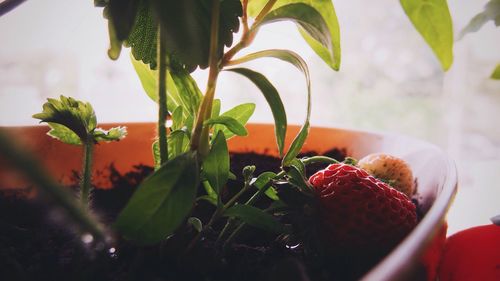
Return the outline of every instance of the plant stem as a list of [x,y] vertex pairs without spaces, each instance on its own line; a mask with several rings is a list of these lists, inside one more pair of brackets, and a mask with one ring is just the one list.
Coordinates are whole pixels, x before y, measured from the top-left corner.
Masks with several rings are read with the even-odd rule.
[[243,34],[249,33],[248,32],[249,28],[248,23],[247,6],[248,8],[248,0],[243,0],[242,3],[242,16]]
[[212,14],[210,44],[209,66],[210,66],[206,92],[199,110],[191,141],[191,150],[196,151],[202,156],[202,158],[208,154],[209,146],[209,127],[204,125],[204,121],[210,118],[218,75],[220,71],[219,66],[219,58],[217,53],[218,45],[218,34],[220,14],[220,0],[212,0]]
[[160,23],[158,26],[159,31],[158,32],[157,52],[158,70],[158,103],[159,107],[158,118],[158,134],[159,140],[160,160],[160,164],[164,164],[168,159],[168,153],[167,132],[166,128],[165,123],[167,119],[168,112],[167,105],[167,80],[166,78],[168,65],[167,64],[167,57],[164,27],[163,28]]
[[93,139],[88,139],[90,140],[85,141],[83,147],[84,153],[83,160],[82,173],[82,177],[80,185],[80,198],[82,206],[87,209],[89,204],[90,193],[92,188],[91,182],[92,172],[92,163],[94,143]]
[[221,62],[221,66],[227,66],[232,58],[241,50],[245,48],[250,45],[254,38],[258,30],[258,26],[263,19],[269,12],[275,4],[277,0],[269,0],[263,8],[255,19],[254,23],[252,25],[249,29],[246,16],[246,5],[244,0],[243,7],[243,15],[242,20],[244,28],[242,36],[239,42],[234,46],[227,52],[225,53]]
[[98,241],[105,241],[107,237],[102,227],[95,218],[88,213],[84,209],[65,188],[56,183],[49,175],[48,171],[31,157],[25,150],[21,148],[0,131],[0,155],[21,172],[33,183],[37,186],[38,190],[48,199],[52,201],[54,205],[62,207],[72,219],[76,221],[82,230],[89,231]]

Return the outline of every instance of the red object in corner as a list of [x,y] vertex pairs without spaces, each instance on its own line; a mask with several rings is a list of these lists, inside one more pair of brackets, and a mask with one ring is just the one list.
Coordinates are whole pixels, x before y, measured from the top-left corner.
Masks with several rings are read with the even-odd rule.
[[439,272],[439,281],[472,281],[476,280],[487,281],[500,281],[500,226],[492,225],[485,225],[468,229],[457,233],[449,237],[446,242],[442,261]]
[[427,281],[435,281],[438,273],[438,268],[441,260],[446,241],[446,236],[448,224],[444,222],[439,231],[434,237],[430,244],[427,248],[421,260],[426,272],[427,277]]

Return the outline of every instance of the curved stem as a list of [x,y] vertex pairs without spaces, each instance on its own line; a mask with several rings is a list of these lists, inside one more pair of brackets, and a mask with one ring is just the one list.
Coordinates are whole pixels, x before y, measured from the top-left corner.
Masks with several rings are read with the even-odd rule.
[[239,42],[234,46],[227,52],[225,53],[221,62],[221,66],[227,66],[233,57],[240,51],[250,45],[255,37],[258,30],[258,27],[260,23],[273,7],[277,0],[269,0],[263,8],[255,19],[254,23],[252,25],[249,29],[246,17],[246,11],[245,0],[244,3],[244,11],[242,20],[243,22],[244,28],[242,36]]
[[81,193],[80,198],[83,208],[88,208],[90,193],[92,188],[91,184],[92,168],[92,160],[94,144],[93,139],[85,142],[83,146],[84,152],[82,172],[82,177],[80,185],[80,191]]
[[166,78],[168,65],[167,64],[167,57],[165,37],[164,27],[158,24],[158,46],[157,50],[158,72],[158,103],[159,107],[158,116],[158,132],[159,142],[160,160],[160,164],[164,164],[168,159],[168,153],[167,132],[165,124],[168,115],[167,102],[167,80]]
[[196,151],[202,156],[202,158],[208,154],[209,146],[209,128],[204,125],[204,121],[210,118],[217,80],[218,75],[220,71],[219,64],[219,58],[217,54],[218,44],[218,36],[220,13],[220,0],[212,0],[212,13],[210,47],[209,66],[210,66],[206,92],[199,110],[191,141],[191,150]]

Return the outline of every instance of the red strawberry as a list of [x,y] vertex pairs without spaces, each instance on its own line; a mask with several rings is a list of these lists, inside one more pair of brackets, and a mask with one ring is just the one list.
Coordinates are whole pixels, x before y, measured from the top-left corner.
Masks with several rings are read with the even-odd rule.
[[331,165],[310,177],[309,181],[319,195],[319,201],[320,219],[325,241],[335,253],[344,254],[362,253],[364,255],[378,255],[387,253],[405,237],[415,226],[417,222],[415,206],[407,196],[370,175],[362,169],[346,164],[341,163]]

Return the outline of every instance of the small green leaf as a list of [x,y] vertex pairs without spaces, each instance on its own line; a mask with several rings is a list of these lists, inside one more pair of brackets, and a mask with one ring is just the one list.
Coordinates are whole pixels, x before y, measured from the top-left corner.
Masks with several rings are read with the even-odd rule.
[[203,227],[203,225],[200,219],[196,217],[190,217],[187,221],[189,225],[191,225],[197,232],[201,232]]
[[280,234],[286,232],[286,227],[274,218],[273,216],[266,213],[262,210],[252,206],[246,205],[237,204],[230,208],[225,211],[223,215],[229,217],[237,218],[248,224],[252,226],[257,227],[270,232]]
[[81,145],[82,143],[79,137],[72,131],[68,128],[66,126],[55,123],[48,123],[48,124],[51,129],[47,134],[48,135],[64,143],[72,145]]
[[453,61],[453,28],[450,14],[446,0],[435,0],[431,1],[425,0],[399,0],[405,12],[415,27],[427,43],[430,46],[440,62],[442,67],[445,71],[449,69]]
[[260,90],[263,94],[271,109],[274,118],[275,124],[275,134],[280,155],[283,155],[284,143],[287,127],[287,120],[285,110],[279,94],[276,89],[269,81],[265,76],[260,73],[254,71],[246,68],[235,68],[231,69],[227,69],[227,71],[231,71],[242,75],[246,77],[256,85]]
[[229,154],[227,145],[226,140],[223,133],[219,131],[213,142],[211,149],[209,153],[203,162],[202,166],[204,174],[211,186],[219,194],[222,189],[226,183],[228,179],[229,169]]
[[[244,103],[246,104],[242,104],[238,105],[231,109],[223,113],[221,116],[225,116],[233,118],[238,121],[238,122],[244,126],[248,121],[253,114],[255,110],[255,104],[251,103]],[[224,126],[219,125],[215,125],[214,128],[214,132],[221,130],[223,131],[225,136],[226,136],[226,140],[234,136],[235,134],[229,130],[229,129]]]
[[[219,124],[224,126],[231,132],[236,135],[241,136],[246,136],[248,133],[245,127],[241,124],[235,119],[231,117],[227,116],[218,116],[220,117],[213,118],[206,120],[204,124],[207,126]],[[220,132],[224,132],[221,130],[217,131]]]
[[[267,185],[271,183],[269,182],[277,176],[275,173],[271,172],[264,172],[258,176],[252,184],[259,190],[267,186]],[[270,198],[270,199],[274,201],[279,200],[279,198],[277,194],[277,191],[271,186],[270,185],[265,192],[266,196]]]
[[500,80],[500,64],[497,64],[496,68],[495,68],[490,77],[491,79]]
[[494,22],[496,26],[500,26],[500,0],[490,0],[485,6],[484,11],[480,13],[473,17],[464,29],[462,29],[458,37],[458,40],[462,39],[466,34],[478,31],[482,26],[490,20]]
[[103,141],[108,142],[115,141],[119,141],[124,138],[127,134],[127,132],[126,127],[120,127],[114,127],[108,130],[100,129],[102,128],[97,128],[95,129],[93,134],[94,138],[94,140],[98,142]]
[[306,172],[304,164],[299,160],[295,158],[291,161],[289,163],[287,175],[291,184],[303,190],[311,190],[311,188],[306,177]]
[[138,0],[110,0],[108,5],[110,22],[112,22],[115,30],[116,30],[116,36],[121,42],[127,39],[131,31],[134,24],[138,6],[140,1]]
[[[334,6],[331,0],[277,0],[272,9],[272,11],[290,4],[300,4],[309,6],[309,8],[302,9],[298,9],[298,13],[306,13],[304,20],[314,17],[316,17],[318,12],[321,16],[322,20],[326,23],[327,29],[324,36],[329,36],[330,43],[325,45],[319,40],[310,34],[299,25],[299,31],[311,48],[334,70],[339,70],[341,59],[340,34],[340,29]],[[255,17],[262,9],[268,1],[266,0],[251,0],[248,5],[248,11],[251,16]],[[311,8],[315,10],[309,13]]]
[[[212,203],[216,206],[218,205],[218,199],[219,197],[217,193],[207,180],[203,180],[202,184],[207,194],[206,196],[210,198],[209,202]],[[204,198],[204,196],[198,198],[200,199],[209,200],[205,198]],[[206,174],[205,176],[202,172],[203,177],[206,178]]]
[[287,166],[300,152],[307,138],[309,132],[310,124],[308,119],[306,122],[301,128],[298,134],[293,141],[287,153],[283,159],[282,164],[283,166]]
[[144,180],[135,192],[128,203],[119,215],[114,226],[123,236],[136,242],[143,245],[155,244],[165,239],[175,231],[186,218],[192,208],[195,198],[199,181],[199,173],[197,165],[197,161],[194,153],[186,153],[168,161],[150,176]]
[[[59,100],[50,98],[48,98],[46,103],[43,106],[43,112],[33,115],[33,118],[39,119],[43,122],[60,124],[68,128],[78,136],[82,142],[90,141],[94,130],[95,130],[97,124],[95,112],[90,104],[76,100],[70,97],[66,97],[61,95]],[[58,132],[52,132],[51,136],[62,135],[67,135],[67,132],[56,133]]]
[[270,57],[280,59],[293,65],[303,73],[306,79],[307,91],[307,97],[306,118],[303,126],[294,140],[283,160],[283,164],[286,166],[288,162],[296,157],[300,151],[307,137],[309,128],[309,123],[311,111],[311,87],[309,70],[305,61],[297,54],[291,51],[287,50],[272,49],[258,52],[247,55],[239,59],[232,61],[232,64],[237,64],[247,62],[259,58]]
[[183,69],[173,70],[168,73],[171,77],[175,84],[175,87],[181,100],[181,104],[185,110],[187,110],[190,116],[196,116],[200,102],[201,102],[202,96],[201,90],[198,87],[197,83],[187,71]]

